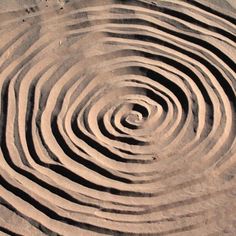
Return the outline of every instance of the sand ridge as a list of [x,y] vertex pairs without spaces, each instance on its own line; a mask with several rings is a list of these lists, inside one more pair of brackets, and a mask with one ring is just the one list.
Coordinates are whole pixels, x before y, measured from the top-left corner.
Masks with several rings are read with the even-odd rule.
[[1,94],[0,111],[0,235],[63,235],[67,236],[88,235],[174,235],[179,236],[198,235],[236,235],[236,183],[235,179],[236,157],[236,25],[235,3],[230,0],[224,2],[196,0],[128,0],[28,0],[0,2],[0,90]]

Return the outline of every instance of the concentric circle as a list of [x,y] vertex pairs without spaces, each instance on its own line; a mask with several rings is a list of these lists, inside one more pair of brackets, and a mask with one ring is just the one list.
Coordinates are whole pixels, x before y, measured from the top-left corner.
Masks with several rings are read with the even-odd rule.
[[236,45],[235,8],[230,0],[221,3],[199,0],[158,0],[154,1],[142,0],[123,1],[111,0],[31,1],[22,1],[22,3],[6,3],[6,9],[0,8],[0,84],[1,98],[0,131],[1,154],[0,167],[0,232],[5,235],[129,235],[234,235],[236,231],[235,218],[235,198],[236,118]]

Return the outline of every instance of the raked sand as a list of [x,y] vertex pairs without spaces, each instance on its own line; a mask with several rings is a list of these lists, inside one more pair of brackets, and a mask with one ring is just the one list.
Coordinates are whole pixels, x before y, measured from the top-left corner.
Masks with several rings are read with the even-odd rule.
[[0,235],[19,235],[30,236],[53,235],[73,236],[106,235],[197,236],[236,236],[236,230],[236,31],[236,0],[51,0],[1,0],[0,5],[0,222]]

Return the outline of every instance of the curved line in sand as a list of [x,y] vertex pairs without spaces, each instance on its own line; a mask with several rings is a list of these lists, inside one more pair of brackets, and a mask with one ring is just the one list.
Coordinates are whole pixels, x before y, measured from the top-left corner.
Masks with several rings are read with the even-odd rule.
[[[208,235],[223,232],[234,217],[235,204],[233,200],[235,185],[233,178],[236,148],[235,135],[236,96],[235,71],[235,9],[225,9],[220,12],[218,6],[204,4],[203,1],[146,1],[142,0],[124,1],[75,1],[61,1],[41,2],[24,9],[18,6],[14,11],[1,11],[0,64],[1,78],[0,82],[1,100],[0,129],[1,152],[0,169],[0,193],[1,211],[5,213],[0,218],[0,231],[7,234],[27,235],[28,229],[36,235],[94,235],[98,234],[123,235]],[[14,214],[11,220],[26,227],[12,226],[6,220],[7,214]]]

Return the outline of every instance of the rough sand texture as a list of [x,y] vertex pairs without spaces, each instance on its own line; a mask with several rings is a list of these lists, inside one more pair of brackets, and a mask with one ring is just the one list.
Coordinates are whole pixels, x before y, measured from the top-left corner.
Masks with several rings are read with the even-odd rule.
[[235,0],[222,1],[206,0],[67,0],[34,0],[0,1],[0,146],[0,235],[22,235],[29,236],[54,235],[77,236],[97,235],[208,236],[236,236],[236,65],[236,15]]

